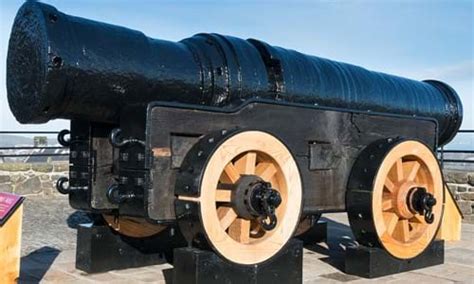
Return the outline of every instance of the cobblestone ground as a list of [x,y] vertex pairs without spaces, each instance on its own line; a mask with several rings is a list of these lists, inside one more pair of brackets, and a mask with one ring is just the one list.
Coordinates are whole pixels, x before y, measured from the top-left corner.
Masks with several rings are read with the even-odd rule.
[[53,249],[61,251],[74,250],[76,246],[76,228],[78,224],[91,221],[86,214],[76,211],[69,206],[68,199],[64,197],[45,198],[41,197],[26,197],[24,204],[24,212],[22,242],[22,255],[26,255],[40,249]]
[[[25,202],[25,210],[23,232],[23,244],[20,283],[140,283],[170,283],[170,278],[172,266],[168,263],[139,268],[111,271],[106,273],[88,274],[75,269],[75,260],[76,228],[77,224],[89,221],[87,215],[75,212],[69,206],[66,198],[44,199],[30,199]],[[303,272],[304,283],[341,283],[345,282],[356,283],[374,282],[403,283],[474,283],[474,224],[463,224],[463,233],[461,242],[446,243],[446,255],[445,264],[370,280],[348,275],[343,273],[344,263],[344,249],[346,245],[353,242],[353,237],[348,226],[345,214],[330,214],[322,216],[328,223],[328,242],[315,244],[304,249]]]

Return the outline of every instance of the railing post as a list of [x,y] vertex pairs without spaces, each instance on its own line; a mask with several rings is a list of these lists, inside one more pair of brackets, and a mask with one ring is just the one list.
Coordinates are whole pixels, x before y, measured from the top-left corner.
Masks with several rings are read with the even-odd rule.
[[[5,147],[4,145],[0,145],[0,161],[5,163],[5,158],[19,158],[24,157],[26,158],[18,161],[19,162],[26,162],[29,157],[51,157],[62,156],[66,157],[69,156],[68,149],[68,147],[60,146],[21,146]],[[35,134],[54,134],[56,135],[60,132],[56,131],[0,131],[0,135],[7,134],[26,134],[30,135]],[[51,150],[63,150],[67,153],[62,152],[58,153],[53,152],[47,153],[42,152],[38,153],[33,151],[36,150],[44,150],[42,151]],[[17,150],[32,150],[28,153],[18,153]],[[5,154],[4,151],[14,151],[10,154]]]

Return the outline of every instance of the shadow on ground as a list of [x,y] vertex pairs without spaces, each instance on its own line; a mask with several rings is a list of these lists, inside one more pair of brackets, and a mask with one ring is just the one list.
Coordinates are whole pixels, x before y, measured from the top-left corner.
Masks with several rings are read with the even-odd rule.
[[167,284],[173,284],[173,268],[167,268],[169,269],[165,269],[162,271],[164,276],[165,282]]
[[342,272],[346,271],[345,270],[345,265],[344,260],[346,247],[356,245],[352,232],[349,226],[339,222],[323,217],[322,216],[321,221],[327,222],[327,242],[326,240],[327,247],[321,244],[306,244],[305,248],[311,251],[328,256],[326,257],[320,258],[320,260],[325,262]]
[[53,263],[60,252],[60,250],[50,247],[46,246],[32,252],[27,255],[22,257],[20,263],[20,274],[19,283],[38,283],[42,279]]
[[93,217],[89,214],[84,212],[78,211],[76,211],[74,212],[68,216],[67,220],[67,224],[69,228],[76,229],[78,228],[80,224],[90,223],[93,221]]

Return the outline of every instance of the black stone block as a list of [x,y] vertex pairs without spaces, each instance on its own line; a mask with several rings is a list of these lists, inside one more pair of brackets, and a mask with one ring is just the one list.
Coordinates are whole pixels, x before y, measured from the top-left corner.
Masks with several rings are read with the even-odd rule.
[[256,265],[240,265],[226,261],[211,251],[206,251],[193,248],[179,248],[174,250],[174,260],[173,283],[185,284],[190,283],[194,284],[233,283],[259,284],[264,283],[302,283],[302,242],[293,238],[280,253],[264,263]]
[[445,263],[444,262],[444,241],[438,240],[431,243],[423,253],[412,259],[407,260],[397,259],[381,248],[371,248],[360,245],[356,247],[349,247],[346,249],[345,264],[345,271],[347,274],[351,274],[367,278],[374,278],[422,268]]
[[106,225],[100,225],[84,224],[79,226],[77,238],[76,263],[76,268],[89,273],[105,272],[110,270],[130,268],[158,264],[166,262],[164,258],[165,250],[149,245],[153,241],[147,238],[135,240],[122,236],[114,232]]

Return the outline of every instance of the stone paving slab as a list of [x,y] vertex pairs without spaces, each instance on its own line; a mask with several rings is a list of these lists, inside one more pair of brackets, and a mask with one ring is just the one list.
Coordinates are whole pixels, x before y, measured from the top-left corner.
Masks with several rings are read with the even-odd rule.
[[[95,274],[87,274],[75,268],[75,230],[77,223],[89,220],[87,216],[79,214],[70,209],[66,200],[31,200],[25,204],[25,226],[23,236],[24,248],[21,263],[21,270],[20,283],[134,283],[171,283],[172,273],[172,266],[167,263],[132,269],[118,270]],[[343,273],[344,267],[344,252],[347,245],[354,243],[345,213],[323,215],[323,219],[328,220],[328,242],[314,244],[305,248],[303,262],[303,276],[305,284],[314,283],[399,283],[403,284],[412,283],[474,283],[474,224],[463,224],[463,231],[462,240],[458,242],[447,242],[445,264],[399,274],[387,276],[375,279],[367,279]],[[46,219],[41,221],[34,219]]]

